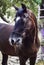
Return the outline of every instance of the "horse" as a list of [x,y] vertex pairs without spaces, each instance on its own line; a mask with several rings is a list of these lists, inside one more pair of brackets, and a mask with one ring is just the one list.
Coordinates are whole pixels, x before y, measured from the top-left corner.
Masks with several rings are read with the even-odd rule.
[[35,16],[32,11],[28,9],[25,5],[26,4],[22,4],[20,5],[23,7],[19,8],[15,6],[13,7],[15,8],[17,12],[16,13],[15,17],[14,21],[15,19],[15,24],[13,25],[8,24],[0,23],[0,50],[2,54],[2,65],[7,65],[8,55],[13,56],[18,56],[20,61],[20,65],[25,65],[26,62],[29,57],[30,63],[30,65],[35,65],[35,63],[37,55],[38,49],[39,51],[40,44],[38,36],[38,29],[37,24],[37,20]]

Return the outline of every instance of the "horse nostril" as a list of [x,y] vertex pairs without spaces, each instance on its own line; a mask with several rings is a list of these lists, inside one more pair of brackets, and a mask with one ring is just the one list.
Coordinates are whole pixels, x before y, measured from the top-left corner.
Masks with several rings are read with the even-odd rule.
[[15,42],[19,42],[21,40],[19,39]]
[[13,39],[11,40],[12,44],[14,44],[14,40]]

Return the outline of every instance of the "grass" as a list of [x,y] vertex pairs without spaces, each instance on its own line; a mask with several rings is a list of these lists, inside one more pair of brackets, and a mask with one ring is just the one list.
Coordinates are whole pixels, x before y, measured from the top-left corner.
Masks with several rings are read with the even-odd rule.
[[36,63],[36,65],[44,65],[44,61],[38,61],[40,62]]

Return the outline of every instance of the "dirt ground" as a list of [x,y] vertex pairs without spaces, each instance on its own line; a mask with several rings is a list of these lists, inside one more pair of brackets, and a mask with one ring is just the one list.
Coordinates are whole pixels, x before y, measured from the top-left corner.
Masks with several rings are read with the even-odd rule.
[[[8,65],[20,65],[20,63],[18,62],[20,62],[18,57],[14,56],[9,56],[8,59]],[[2,55],[0,51],[0,65],[3,65],[1,64],[2,62]],[[29,59],[26,63],[26,65],[27,65],[28,62],[28,65],[29,65]]]
[[[20,63],[18,62],[20,62],[18,57],[14,56],[16,57],[12,56],[9,56],[8,59],[8,65],[20,65]],[[0,51],[0,65],[3,65],[1,64],[2,62],[2,55]],[[44,65],[44,63],[40,61],[41,62],[39,62],[35,65]],[[26,65],[29,65],[29,60],[27,60]]]
[[[19,60],[18,59],[20,58],[17,57],[9,56],[8,61],[8,65],[19,65]],[[2,55],[0,51],[0,65],[2,65]]]

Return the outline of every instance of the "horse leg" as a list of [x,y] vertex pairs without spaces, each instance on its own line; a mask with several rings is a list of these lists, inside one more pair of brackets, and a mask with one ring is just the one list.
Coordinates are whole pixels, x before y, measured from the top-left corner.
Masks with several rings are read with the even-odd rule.
[[35,65],[36,59],[36,57],[31,57],[30,60],[30,65]]
[[25,65],[27,58],[22,57],[18,58],[20,59],[20,65]]
[[2,54],[2,65],[7,65],[8,55],[4,54]]

